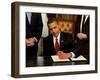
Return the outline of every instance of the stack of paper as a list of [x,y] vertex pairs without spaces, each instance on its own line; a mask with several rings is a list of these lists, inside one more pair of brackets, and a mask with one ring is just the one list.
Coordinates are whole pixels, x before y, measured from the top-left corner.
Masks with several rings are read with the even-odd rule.
[[79,57],[75,58],[71,58],[72,61],[79,61],[88,60],[86,58],[81,55]]

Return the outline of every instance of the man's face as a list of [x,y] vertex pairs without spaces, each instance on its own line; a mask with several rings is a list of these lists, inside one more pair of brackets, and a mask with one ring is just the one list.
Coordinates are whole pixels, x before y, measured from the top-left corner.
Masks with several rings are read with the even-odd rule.
[[55,21],[51,23],[50,22],[49,27],[50,33],[54,35],[56,37],[57,37],[60,31],[59,27],[56,21]]

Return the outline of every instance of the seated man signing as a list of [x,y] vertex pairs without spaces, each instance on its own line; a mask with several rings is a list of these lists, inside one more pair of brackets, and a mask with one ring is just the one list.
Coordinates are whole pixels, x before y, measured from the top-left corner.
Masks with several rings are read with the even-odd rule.
[[58,55],[60,59],[65,59],[73,57],[75,57],[79,54],[76,54],[77,51],[75,42],[74,41],[71,34],[70,33],[66,33],[60,32],[59,24],[58,23],[56,19],[55,18],[49,19],[48,22],[48,26],[50,33],[50,35],[45,38],[44,37],[43,44],[44,48],[43,46],[44,50],[44,56]]

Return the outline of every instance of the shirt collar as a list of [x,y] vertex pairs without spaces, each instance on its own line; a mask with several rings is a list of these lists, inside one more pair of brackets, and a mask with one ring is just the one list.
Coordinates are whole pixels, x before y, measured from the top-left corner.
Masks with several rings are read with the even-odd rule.
[[[59,33],[57,37],[57,39],[60,39],[60,34],[62,33]],[[53,38],[56,38],[54,35]]]
[[[58,40],[59,46],[60,44],[60,34],[61,34],[60,32],[57,38]],[[53,41],[55,47],[56,37],[54,36],[53,36]]]

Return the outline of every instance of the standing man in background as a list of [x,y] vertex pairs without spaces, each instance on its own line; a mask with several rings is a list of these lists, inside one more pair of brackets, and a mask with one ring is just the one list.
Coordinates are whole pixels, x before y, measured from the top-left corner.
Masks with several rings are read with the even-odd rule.
[[26,60],[31,58],[35,56],[37,56],[38,44],[39,41],[42,33],[42,29],[43,27],[41,14],[39,13],[26,12],[25,17],[26,15]]
[[[80,53],[83,55],[88,55],[88,60],[89,58],[89,35],[90,21],[90,16],[88,15],[79,15],[77,20],[78,20],[76,24],[77,24],[75,29],[76,35],[75,35],[77,39],[77,41],[80,47]],[[80,24],[79,25],[79,23],[80,23]]]

